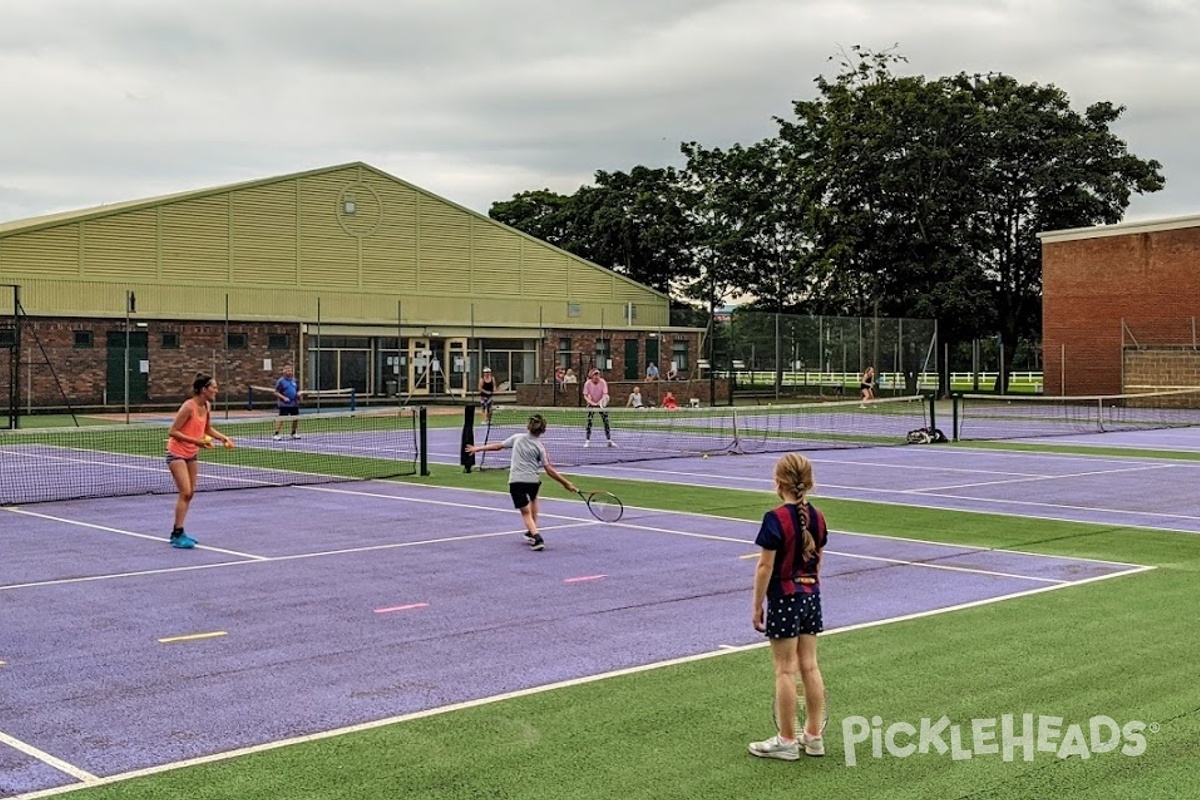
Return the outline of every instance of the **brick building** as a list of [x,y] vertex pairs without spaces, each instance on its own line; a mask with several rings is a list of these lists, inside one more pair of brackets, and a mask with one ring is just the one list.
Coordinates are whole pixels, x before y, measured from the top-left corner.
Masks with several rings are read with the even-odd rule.
[[703,347],[702,330],[670,328],[668,296],[446,200],[364,163],[351,164],[0,224],[0,357],[0,405],[24,409],[75,407],[170,406],[185,395],[197,370],[218,377],[226,397],[241,399],[255,386],[270,386],[280,366],[293,365],[303,389],[354,389],[362,398],[406,395],[418,400],[473,397],[481,370],[488,366],[503,390],[549,382],[558,363],[600,367],[609,379],[637,378],[654,362],[664,374],[674,362],[683,376],[692,376]]
[[1045,394],[1050,395],[1097,395],[1200,386],[1200,340],[1196,323],[1200,313],[1200,215],[1041,233],[1043,273],[1043,351]]

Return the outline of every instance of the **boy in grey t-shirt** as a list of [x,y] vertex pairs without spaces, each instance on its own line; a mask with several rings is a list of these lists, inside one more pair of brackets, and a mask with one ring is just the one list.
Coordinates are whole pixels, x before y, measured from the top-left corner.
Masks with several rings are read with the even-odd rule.
[[486,445],[468,445],[466,451],[472,454],[485,451],[495,451],[512,448],[509,482],[510,493],[515,507],[520,512],[527,531],[524,536],[531,549],[537,551],[543,550],[545,545],[537,527],[538,505],[538,492],[540,488],[540,475],[542,471],[562,485],[568,492],[576,492],[576,487],[550,464],[546,450],[540,438],[547,428],[546,420],[540,415],[533,415],[529,420],[526,433],[514,435],[503,441]]

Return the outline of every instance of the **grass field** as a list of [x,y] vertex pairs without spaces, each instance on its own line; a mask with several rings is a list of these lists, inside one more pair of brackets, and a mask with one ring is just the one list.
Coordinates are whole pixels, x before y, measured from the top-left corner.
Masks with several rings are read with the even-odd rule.
[[[72,793],[79,800],[189,798],[346,798],[521,798],[763,798],[826,797],[1001,800],[1024,798],[1200,797],[1200,761],[1194,754],[1200,735],[1200,642],[1194,620],[1200,584],[1200,537],[1184,534],[818,499],[836,536],[839,530],[1152,565],[1150,572],[953,612],[829,635],[822,639],[821,661],[834,703],[825,758],[792,763],[756,760],[746,753],[746,742],[770,735],[766,698],[773,686],[767,649],[754,648],[539,692],[207,763],[196,764]],[[1145,753],[1133,758],[1114,751],[1064,758],[1038,751],[1031,762],[986,754],[956,761],[949,753],[874,758],[867,743],[857,746],[855,766],[848,766],[840,724],[845,716],[879,717],[887,724],[946,716],[969,729],[970,721],[1027,713],[1086,725],[1095,714],[1147,724]],[[664,492],[658,484],[610,482],[627,503],[757,520],[773,498],[763,493],[685,488]],[[504,490],[504,471],[466,474],[442,466],[428,483]],[[745,599],[749,626],[749,582]]]

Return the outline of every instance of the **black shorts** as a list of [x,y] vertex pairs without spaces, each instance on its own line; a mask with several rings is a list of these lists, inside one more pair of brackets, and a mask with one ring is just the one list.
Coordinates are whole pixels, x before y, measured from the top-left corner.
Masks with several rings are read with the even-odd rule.
[[874,387],[873,384],[861,383],[859,388],[862,390],[873,390]]
[[823,631],[823,623],[820,593],[798,593],[768,600],[766,620],[767,627],[766,636],[771,639],[795,638],[801,635],[815,635]]
[[299,416],[299,408],[296,406],[280,406],[278,410],[281,417],[292,416]]
[[540,487],[540,483],[534,482],[516,482],[509,484],[510,494],[516,509],[521,509],[526,507],[537,498]]

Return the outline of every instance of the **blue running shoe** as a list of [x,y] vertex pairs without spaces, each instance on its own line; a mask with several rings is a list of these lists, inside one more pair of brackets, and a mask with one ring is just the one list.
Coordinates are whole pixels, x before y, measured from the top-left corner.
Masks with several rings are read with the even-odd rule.
[[172,547],[183,549],[189,549],[194,548],[197,542],[192,538],[184,534],[172,537],[171,536],[170,542]]

